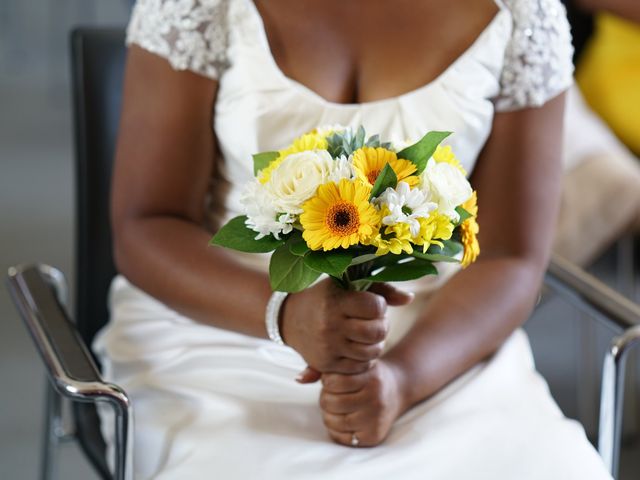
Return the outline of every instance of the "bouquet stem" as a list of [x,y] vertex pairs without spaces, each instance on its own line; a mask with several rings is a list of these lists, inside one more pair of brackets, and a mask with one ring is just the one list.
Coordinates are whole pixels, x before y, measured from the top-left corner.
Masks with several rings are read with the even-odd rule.
[[366,279],[370,276],[373,269],[373,261],[351,266],[345,271],[345,272],[340,280],[336,279],[339,285],[346,290],[355,291],[367,291],[374,282]]

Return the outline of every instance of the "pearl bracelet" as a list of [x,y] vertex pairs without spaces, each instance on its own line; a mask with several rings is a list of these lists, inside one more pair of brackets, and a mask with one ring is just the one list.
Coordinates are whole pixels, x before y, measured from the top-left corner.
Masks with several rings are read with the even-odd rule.
[[288,295],[288,293],[282,292],[274,292],[271,296],[266,307],[265,320],[266,329],[269,337],[272,341],[280,345],[285,345],[285,344],[280,334],[279,325],[280,310],[284,302]]

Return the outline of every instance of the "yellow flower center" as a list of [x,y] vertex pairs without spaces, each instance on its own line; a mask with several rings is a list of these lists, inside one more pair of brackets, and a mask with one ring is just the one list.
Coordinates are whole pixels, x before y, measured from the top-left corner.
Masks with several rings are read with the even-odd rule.
[[380,173],[380,170],[376,169],[371,171],[367,174],[367,178],[370,184],[373,185],[374,185]]
[[328,209],[326,220],[326,225],[333,235],[343,236],[350,235],[357,232],[360,225],[358,211],[355,205],[347,202],[341,202],[333,205]]

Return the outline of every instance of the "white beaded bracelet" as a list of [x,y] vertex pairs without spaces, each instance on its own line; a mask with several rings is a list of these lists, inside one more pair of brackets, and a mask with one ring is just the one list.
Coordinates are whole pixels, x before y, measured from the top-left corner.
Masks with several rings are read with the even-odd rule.
[[271,296],[266,307],[265,320],[266,329],[269,337],[272,341],[280,345],[285,345],[285,344],[280,334],[279,327],[279,321],[280,311],[283,304],[289,293],[281,292],[274,292]]

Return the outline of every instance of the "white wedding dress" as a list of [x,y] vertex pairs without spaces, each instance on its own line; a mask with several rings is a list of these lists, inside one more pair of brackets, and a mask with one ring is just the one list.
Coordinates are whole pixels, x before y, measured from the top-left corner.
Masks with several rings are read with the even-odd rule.
[[[412,409],[397,421],[385,443],[375,448],[355,449],[331,443],[323,425],[318,405],[320,385],[300,385],[293,380],[306,364],[294,350],[263,340],[199,324],[166,307],[119,276],[113,282],[110,300],[112,318],[93,345],[103,363],[105,377],[125,388],[133,400],[135,416],[135,479],[290,479],[401,480],[610,479],[579,424],[564,417],[552,399],[544,380],[535,372],[527,336],[518,329],[491,359],[475,367],[436,395]],[[128,41],[167,59],[174,68],[191,70],[220,82],[213,123],[230,189],[224,201],[227,219],[240,213],[239,194],[242,185],[252,177],[252,153],[282,148],[300,133],[326,124],[360,125],[388,139],[415,140],[428,130],[450,130],[456,133],[448,140],[469,173],[490,132],[494,112],[538,106],[568,88],[572,80],[570,35],[563,8],[557,0],[512,0],[499,2],[499,12],[474,43],[435,80],[413,91],[392,98],[359,104],[334,104],[283,74],[273,59],[259,12],[251,0],[138,0],[129,26]],[[405,285],[418,293],[411,307],[391,309],[391,345],[406,332],[433,290],[453,272],[448,269],[441,277]],[[238,255],[238,260],[265,270],[266,257]],[[102,422],[105,435],[111,439],[110,422]]]

